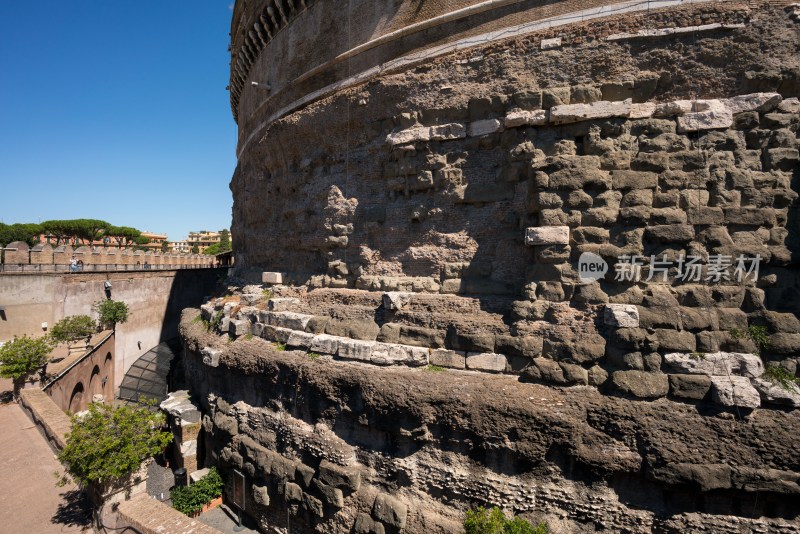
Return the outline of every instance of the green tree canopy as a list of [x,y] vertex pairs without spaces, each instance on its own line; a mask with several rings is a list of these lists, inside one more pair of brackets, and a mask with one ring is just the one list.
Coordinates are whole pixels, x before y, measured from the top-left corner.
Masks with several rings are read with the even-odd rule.
[[198,254],[199,252],[199,248],[196,244],[191,247],[191,253],[194,254]]
[[99,301],[94,305],[94,309],[98,314],[98,320],[103,327],[108,327],[115,329],[116,324],[121,324],[127,321],[129,314],[129,308],[124,302],[107,299]]
[[91,403],[88,409],[88,413],[80,417],[73,416],[71,430],[66,437],[66,444],[57,457],[67,470],[63,482],[71,478],[83,487],[91,483],[98,483],[102,485],[117,482],[136,471],[144,460],[162,451],[172,441],[172,433],[160,430],[165,422],[165,416],[160,412],[153,413],[148,408],[124,406],[116,408],[103,404]]
[[94,320],[90,317],[86,315],[65,316],[52,327],[50,334],[51,338],[58,343],[66,342],[68,345],[77,340],[85,338],[90,336],[96,332],[97,326]]
[[43,366],[53,348],[53,344],[49,336],[34,338],[23,335],[5,343],[0,348],[0,376],[12,379],[15,399],[19,396],[19,392],[27,378]]
[[224,229],[219,232],[220,236],[220,240],[219,242],[220,248],[219,253],[230,251],[232,248],[230,237],[230,232],[226,229]]
[[111,225],[107,230],[105,234],[115,240],[118,247],[130,246],[134,241],[137,238],[141,236],[141,232],[136,228],[124,226],[115,226]]
[[30,246],[35,245],[38,237],[42,232],[42,225],[33,223],[17,223],[9,225],[0,223],[0,244],[7,245],[12,242],[19,241],[25,242]]

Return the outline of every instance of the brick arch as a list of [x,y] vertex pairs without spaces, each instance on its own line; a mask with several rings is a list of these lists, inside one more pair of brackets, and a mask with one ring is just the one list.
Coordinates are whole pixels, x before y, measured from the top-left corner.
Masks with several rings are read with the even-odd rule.
[[74,387],[70,397],[69,407],[68,411],[73,414],[79,412],[85,408],[84,387],[82,382],[78,382]]

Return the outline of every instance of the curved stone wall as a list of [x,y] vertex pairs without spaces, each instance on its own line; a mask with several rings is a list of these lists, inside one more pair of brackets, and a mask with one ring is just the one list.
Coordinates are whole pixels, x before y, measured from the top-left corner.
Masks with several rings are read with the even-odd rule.
[[[798,130],[800,126],[800,38],[797,9],[782,2],[423,2],[426,11],[416,16],[406,9],[417,2],[335,3],[307,3],[253,56],[233,105],[239,124],[238,164],[231,183],[238,275],[271,284],[270,299],[246,291],[240,302],[224,299],[204,306],[203,318],[257,351],[263,339],[333,361],[321,372],[361,373],[406,376],[412,385],[421,369],[382,369],[373,366],[446,367],[441,383],[517,384],[515,373],[524,380],[603,394],[662,403],[666,410],[693,409],[725,419],[782,415],[800,404],[800,394],[778,384],[797,376],[800,351],[798,283]],[[381,492],[418,490],[449,518],[455,517],[437,488],[418,489],[415,474],[398,482],[390,473],[403,459],[396,448],[378,452],[358,440],[358,428],[341,433],[355,459],[339,458],[341,466],[363,463],[374,469]],[[237,392],[230,377],[274,364],[230,356],[216,349],[204,355],[215,382],[201,384],[226,399],[219,409],[227,417],[273,405],[270,399]],[[660,480],[669,490],[701,484],[699,512],[714,514],[713,463],[729,462],[719,458],[700,467],[680,459],[683,475]],[[234,57],[247,27],[267,3],[238,2],[234,14]],[[247,469],[248,441],[226,445],[241,423],[215,444],[223,461]],[[280,357],[276,372],[299,390],[309,386],[304,372],[285,371],[309,356],[294,352]],[[358,513],[390,526],[363,503],[349,507],[340,531],[352,529]],[[582,497],[569,496],[568,514],[578,522],[590,521]],[[455,506],[499,501],[475,488]],[[287,445],[257,438],[258,428],[247,436],[299,462]],[[310,415],[297,405],[290,416],[312,426],[328,419]],[[542,464],[570,471],[573,461],[548,453]],[[345,394],[343,404],[358,417],[362,396]],[[658,509],[655,501],[630,505],[622,515],[635,522],[633,509]],[[763,515],[796,523],[796,513],[764,511]],[[371,379],[355,380],[352,391],[373,390]],[[703,449],[702,438],[687,431],[683,439]],[[709,530],[733,531],[727,518]],[[432,447],[434,457],[450,448],[444,441]],[[426,532],[422,515],[409,531]],[[298,493],[320,499],[318,486]],[[396,431],[415,437],[420,425]],[[245,400],[235,411],[225,406],[227,401]],[[726,504],[720,515],[742,515]],[[478,454],[467,444],[457,455]],[[398,405],[399,419],[414,410]],[[208,421],[212,434],[222,425]]]

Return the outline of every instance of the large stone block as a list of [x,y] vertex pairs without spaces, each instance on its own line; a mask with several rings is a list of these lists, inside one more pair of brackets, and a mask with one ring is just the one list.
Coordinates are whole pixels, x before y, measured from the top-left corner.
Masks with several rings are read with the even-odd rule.
[[778,93],[754,93],[751,94],[735,96],[724,101],[727,108],[734,114],[751,111],[768,112],[776,108],[783,100],[782,96]]
[[550,108],[550,121],[554,124],[565,124],[588,120],[604,119],[614,117],[627,117],[630,115],[632,100],[628,99],[617,102],[601,101],[584,104],[561,105]]
[[313,337],[311,345],[311,351],[322,354],[335,355],[338,353],[338,348],[341,338],[325,334],[320,334]]
[[376,342],[341,339],[338,344],[338,357],[344,359],[358,360],[367,362],[371,361],[372,352],[376,345]]
[[275,285],[278,284],[282,284],[285,274],[280,272],[262,272],[262,283]]
[[762,402],[770,404],[789,406],[793,408],[800,408],[800,388],[795,384],[790,384],[783,386],[766,379],[761,378],[751,379],[751,383],[760,394]]
[[359,513],[356,519],[353,529],[353,534],[384,534],[385,530],[383,524],[373,519],[369,514],[363,513]]
[[677,374],[675,375],[669,375],[670,391],[671,395],[681,398],[696,400],[700,400],[704,398],[708,392],[711,386],[711,378],[706,375],[699,375]]
[[506,368],[507,360],[505,355],[492,353],[467,353],[466,360],[466,368],[475,370],[495,372],[503,372]]
[[704,353],[669,353],[664,356],[665,363],[676,372],[692,374],[703,374],[711,376],[720,376],[739,375],[756,378],[760,377],[764,371],[763,363],[760,357],[754,354],[727,352]]
[[568,226],[546,226],[542,227],[526,227],[525,244],[533,246],[550,245],[556,245],[560,244],[565,245],[569,244],[570,230]]
[[712,400],[719,405],[730,407],[737,407],[753,409],[759,407],[761,403],[760,394],[751,383],[750,379],[746,377],[734,376],[711,376],[712,394]]
[[469,136],[473,137],[476,136],[480,136],[499,132],[503,130],[503,125],[499,119],[489,119],[476,121],[469,124],[468,131]]
[[201,350],[202,360],[204,365],[211,367],[217,367],[219,364],[219,360],[221,355],[221,351],[210,347],[206,347]]
[[507,114],[504,120],[504,124],[506,128],[512,128],[522,126],[538,126],[546,124],[548,121],[548,111],[544,110],[526,111],[515,111]]
[[387,494],[380,493],[376,498],[373,508],[373,516],[381,522],[399,529],[405,528],[408,509],[408,507],[400,500]]
[[336,508],[343,508],[344,502],[343,493],[341,489],[324,483],[317,479],[313,479],[313,483],[319,492],[323,497],[324,501],[329,505]]
[[464,369],[466,366],[466,353],[444,349],[434,349],[430,355],[430,364],[449,368]]
[[361,481],[361,473],[359,468],[355,466],[341,466],[333,463],[327,460],[322,460],[319,467],[319,479],[324,483],[330,486],[350,491],[358,491]]
[[388,135],[386,139],[387,143],[393,146],[417,142],[421,142],[430,140],[431,131],[429,127],[417,127],[398,131]]
[[410,303],[413,293],[407,292],[396,292],[387,292],[382,295],[382,302],[385,309],[390,310],[401,310]]
[[715,100],[705,101],[705,110],[687,113],[677,118],[677,132],[684,133],[715,129],[726,129],[731,127],[733,123],[733,115],[731,111],[723,102]]
[[461,139],[466,137],[466,128],[464,124],[460,123],[449,123],[440,125],[432,126],[429,131],[430,139],[436,141]]
[[270,325],[295,330],[304,331],[309,321],[313,316],[294,312],[267,312]]
[[389,343],[376,343],[372,351],[370,359],[371,362],[378,365],[398,365],[421,366],[429,364],[429,348]]
[[604,311],[604,320],[605,324],[622,328],[639,328],[639,314],[638,309],[635,305],[625,304],[606,304]]
[[633,370],[631,371],[616,371],[611,374],[611,382],[617,391],[627,395],[631,395],[638,398],[649,399],[659,398],[667,395],[669,391],[669,383],[667,375],[659,373],[653,373]]
[[313,342],[314,334],[292,330],[286,342],[286,345],[297,348],[308,349],[310,348]]

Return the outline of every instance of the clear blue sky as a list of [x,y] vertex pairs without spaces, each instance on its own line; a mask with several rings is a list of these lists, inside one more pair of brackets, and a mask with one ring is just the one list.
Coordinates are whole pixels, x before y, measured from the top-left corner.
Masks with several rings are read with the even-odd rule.
[[57,0],[13,1],[0,1],[0,221],[8,224],[52,219],[97,218],[116,224],[167,234],[172,241],[183,239],[190,230],[230,228],[232,200],[228,183],[235,167],[236,125],[231,115],[228,94],[228,44],[233,0],[147,0],[140,2],[108,0]]

